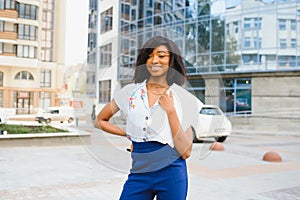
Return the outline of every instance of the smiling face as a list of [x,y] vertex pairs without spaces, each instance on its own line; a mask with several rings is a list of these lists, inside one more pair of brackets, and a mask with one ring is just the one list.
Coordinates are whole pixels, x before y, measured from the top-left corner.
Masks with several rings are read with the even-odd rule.
[[168,69],[170,65],[170,53],[168,48],[164,45],[159,45],[161,46],[156,47],[149,56],[149,57],[146,62],[148,72],[150,73],[150,79],[158,79],[158,78],[166,80]]

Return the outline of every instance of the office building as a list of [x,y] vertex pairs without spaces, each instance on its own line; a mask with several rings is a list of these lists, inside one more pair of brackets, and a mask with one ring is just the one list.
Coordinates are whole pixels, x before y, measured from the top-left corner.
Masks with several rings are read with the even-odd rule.
[[103,0],[98,2],[98,53],[99,62],[96,67],[97,75],[97,101],[100,106],[112,99],[114,91],[131,81],[133,74],[135,61],[140,47],[147,39],[156,35],[163,35],[173,40],[181,49],[186,65],[190,89],[203,103],[218,105],[228,115],[237,116],[241,115],[258,116],[277,115],[284,112],[286,116],[293,113],[299,117],[300,101],[300,0],[275,1],[239,0],[216,0],[212,1],[202,0],[195,1],[187,0],[147,0],[143,1],[131,0],[125,0],[115,1]]

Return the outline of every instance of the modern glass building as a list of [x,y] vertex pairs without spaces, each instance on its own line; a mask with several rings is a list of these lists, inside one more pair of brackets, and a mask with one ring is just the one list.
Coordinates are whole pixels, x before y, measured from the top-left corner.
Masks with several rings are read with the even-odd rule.
[[229,115],[237,115],[241,114],[256,115],[266,114],[271,111],[287,110],[300,110],[300,0],[275,1],[265,0],[150,0],[141,1],[133,0],[123,0],[115,1],[103,0],[98,2],[98,47],[99,53],[97,57],[98,61],[96,69],[98,87],[96,91],[97,101],[100,105],[110,100],[115,90],[128,83],[132,79],[135,61],[140,47],[147,39],[156,35],[163,35],[175,41],[182,51],[186,66],[190,88],[198,98],[207,104],[217,105]]

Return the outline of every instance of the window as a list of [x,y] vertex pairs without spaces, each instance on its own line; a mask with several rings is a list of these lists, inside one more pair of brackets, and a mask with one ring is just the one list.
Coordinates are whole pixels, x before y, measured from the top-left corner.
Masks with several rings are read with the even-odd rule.
[[106,80],[104,81],[99,81],[99,103],[106,103],[110,101],[111,99],[111,80]]
[[246,48],[250,48],[251,46],[251,38],[249,37],[245,37],[244,42],[244,47]]
[[18,75],[15,76],[15,80],[34,80],[34,79],[31,73],[30,73],[26,71],[22,71],[16,74]]
[[113,8],[111,8],[101,13],[101,28],[100,32],[103,33],[107,32],[108,31],[112,30],[113,22]]
[[245,18],[244,21],[244,29],[250,29],[251,27],[251,19],[249,18]]
[[0,42],[0,54],[3,54],[3,44],[4,43]]
[[39,97],[39,107],[43,108],[47,108],[51,106],[51,93],[47,92],[40,92]]
[[31,19],[36,20],[36,10],[37,10],[36,6],[32,5],[24,4],[20,4],[19,7],[19,16],[20,18]]
[[254,37],[254,46],[255,48],[260,49],[261,48],[261,44],[262,38],[260,37]]
[[286,48],[287,47],[287,43],[286,39],[280,39],[280,48]]
[[3,85],[3,81],[4,77],[3,72],[0,71],[0,87],[4,86]]
[[189,80],[190,87],[186,89],[188,89],[188,91],[189,91],[197,97],[201,102],[205,103],[205,80],[203,79],[198,79],[194,80]]
[[33,46],[22,45],[18,45],[17,50],[17,55],[18,57],[31,58],[35,58],[35,47]]
[[291,38],[291,48],[296,48],[297,46],[297,40],[293,38],[292,40]]
[[262,18],[254,18],[254,27],[259,30],[261,29],[261,24]]
[[279,19],[279,30],[286,30],[286,20],[284,19]]
[[256,64],[261,63],[261,57],[259,55],[255,54],[243,54],[242,57],[243,63],[246,64],[251,64],[249,63],[253,64]]
[[16,1],[14,0],[0,0],[0,10],[7,9],[15,10],[16,8]]
[[292,20],[290,21],[291,25],[290,23],[291,26],[291,30],[296,30],[297,29],[297,25],[296,20]]
[[278,58],[278,62],[280,67],[285,67],[287,64],[287,57],[285,56],[279,56]]
[[239,29],[239,23],[240,22],[236,21],[234,22],[233,23],[234,33],[238,33]]
[[112,61],[112,45],[110,42],[110,44],[100,47],[100,67],[102,68],[110,66]]
[[1,21],[0,19],[0,31],[3,31],[4,29],[4,21]]
[[3,107],[3,91],[0,91],[0,107]]
[[36,27],[34,26],[27,25],[23,24],[19,24],[18,31],[18,38],[21,39],[32,40],[36,40]]
[[4,4],[5,6],[4,1],[6,0],[0,0],[0,10],[2,10],[5,8]]
[[251,78],[236,79],[234,78],[230,78],[226,79],[223,79],[220,83],[220,108],[225,112],[229,113],[238,114],[251,113],[252,105],[251,107],[252,87]]
[[40,75],[40,87],[51,87],[51,70],[41,70]]

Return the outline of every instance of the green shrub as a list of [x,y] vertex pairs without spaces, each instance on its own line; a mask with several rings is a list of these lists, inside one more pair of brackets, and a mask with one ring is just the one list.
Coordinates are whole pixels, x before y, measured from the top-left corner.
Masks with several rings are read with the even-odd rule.
[[1,124],[0,125],[0,129],[3,131],[7,131],[8,134],[21,134],[38,133],[49,133],[66,132],[70,132],[67,130],[65,130],[52,127],[48,125],[42,126],[33,126],[19,125]]

